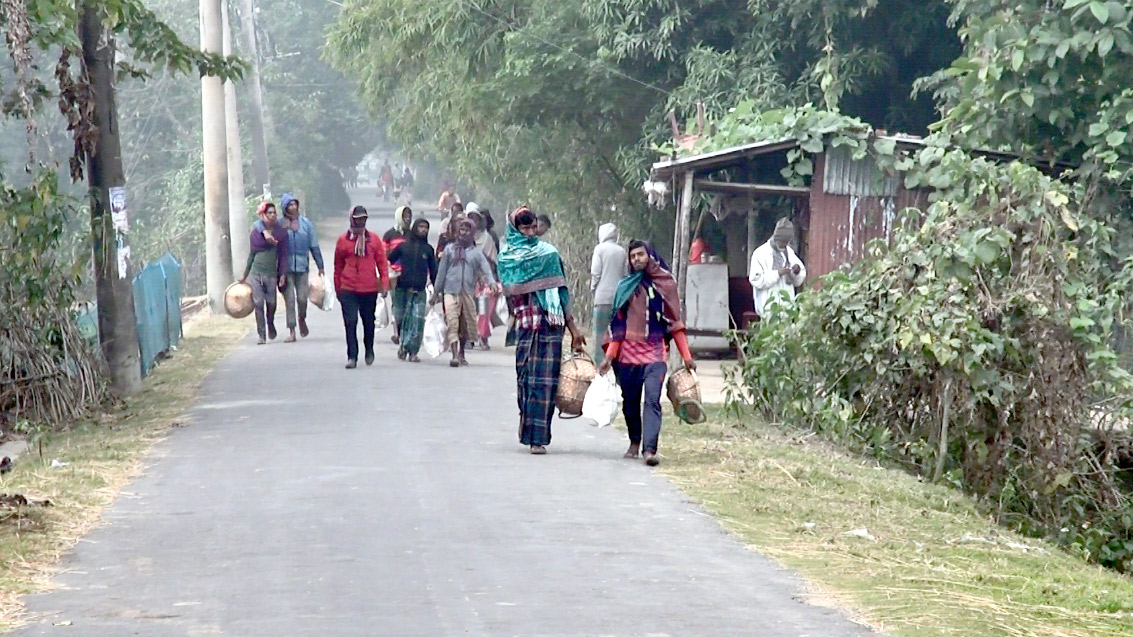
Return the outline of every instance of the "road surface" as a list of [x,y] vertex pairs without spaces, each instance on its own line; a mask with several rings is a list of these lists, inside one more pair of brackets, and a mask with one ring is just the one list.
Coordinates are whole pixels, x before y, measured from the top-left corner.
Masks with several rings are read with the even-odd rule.
[[188,427],[176,429],[155,449],[146,472],[105,512],[104,523],[67,555],[54,592],[27,598],[32,622],[16,635],[148,636],[199,635],[264,636],[714,636],[844,636],[869,634],[836,611],[803,602],[796,578],[724,533],[718,524],[642,463],[623,460],[624,434],[612,429],[596,430],[578,421],[557,422],[549,455],[532,457],[518,442],[512,350],[470,351],[470,368],[449,369],[445,357],[416,364],[398,362],[388,331],[380,332],[376,365],[348,371],[339,315],[314,311],[311,337],[294,344],[256,345],[252,334],[207,378]]

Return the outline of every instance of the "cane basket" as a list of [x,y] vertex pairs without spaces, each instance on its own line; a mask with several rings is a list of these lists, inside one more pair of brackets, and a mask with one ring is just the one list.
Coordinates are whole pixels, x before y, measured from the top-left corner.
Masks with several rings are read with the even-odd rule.
[[701,398],[698,378],[695,372],[683,367],[669,374],[666,388],[668,397],[673,406],[675,414],[682,420],[692,425],[706,421],[706,417]]
[[555,404],[558,409],[561,418],[575,418],[581,416],[583,403],[587,391],[597,372],[596,365],[589,355],[582,353],[574,353],[561,364],[558,388],[555,398]]
[[254,306],[252,298],[252,287],[246,283],[236,282],[226,288],[224,296],[224,308],[227,314],[233,318],[240,319],[247,317],[254,311]]

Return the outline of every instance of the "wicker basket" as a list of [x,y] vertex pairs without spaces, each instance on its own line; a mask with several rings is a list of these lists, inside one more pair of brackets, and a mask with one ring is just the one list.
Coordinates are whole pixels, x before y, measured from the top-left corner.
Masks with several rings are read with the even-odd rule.
[[704,422],[706,417],[702,403],[698,378],[694,372],[683,367],[669,374],[666,388],[668,397],[673,406],[674,411],[679,418],[687,423],[694,424]]
[[326,299],[326,288],[324,278],[316,273],[309,276],[309,294],[308,298],[310,303],[316,307],[324,309],[324,302]]
[[252,298],[252,287],[246,283],[236,282],[226,288],[224,296],[224,308],[227,314],[233,318],[240,319],[247,317],[254,311],[254,306]]
[[555,403],[561,418],[573,418],[581,416],[584,399],[587,391],[597,372],[596,365],[589,355],[582,353],[575,353],[562,363],[557,393],[555,399]]

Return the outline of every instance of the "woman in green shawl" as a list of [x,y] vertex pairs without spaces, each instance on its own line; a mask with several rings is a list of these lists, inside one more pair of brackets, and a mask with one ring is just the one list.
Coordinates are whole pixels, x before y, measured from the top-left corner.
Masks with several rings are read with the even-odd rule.
[[565,330],[571,331],[573,347],[577,351],[583,351],[586,343],[584,334],[578,329],[571,312],[566,277],[562,261],[556,247],[536,236],[537,218],[525,205],[510,215],[505,246],[499,257],[499,274],[515,320],[517,389],[520,418],[519,436],[521,444],[528,445],[532,454],[544,454],[551,439],[551,424],[562,359],[562,347]]

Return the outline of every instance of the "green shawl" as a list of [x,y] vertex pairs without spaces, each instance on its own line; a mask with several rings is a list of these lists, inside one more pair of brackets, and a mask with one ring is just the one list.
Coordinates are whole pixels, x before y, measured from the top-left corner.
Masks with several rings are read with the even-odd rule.
[[569,302],[566,279],[561,257],[554,246],[536,237],[527,237],[520,232],[513,223],[509,223],[505,236],[506,244],[500,254],[498,264],[500,280],[508,296],[532,294],[547,316],[552,325],[565,325],[566,308]]

